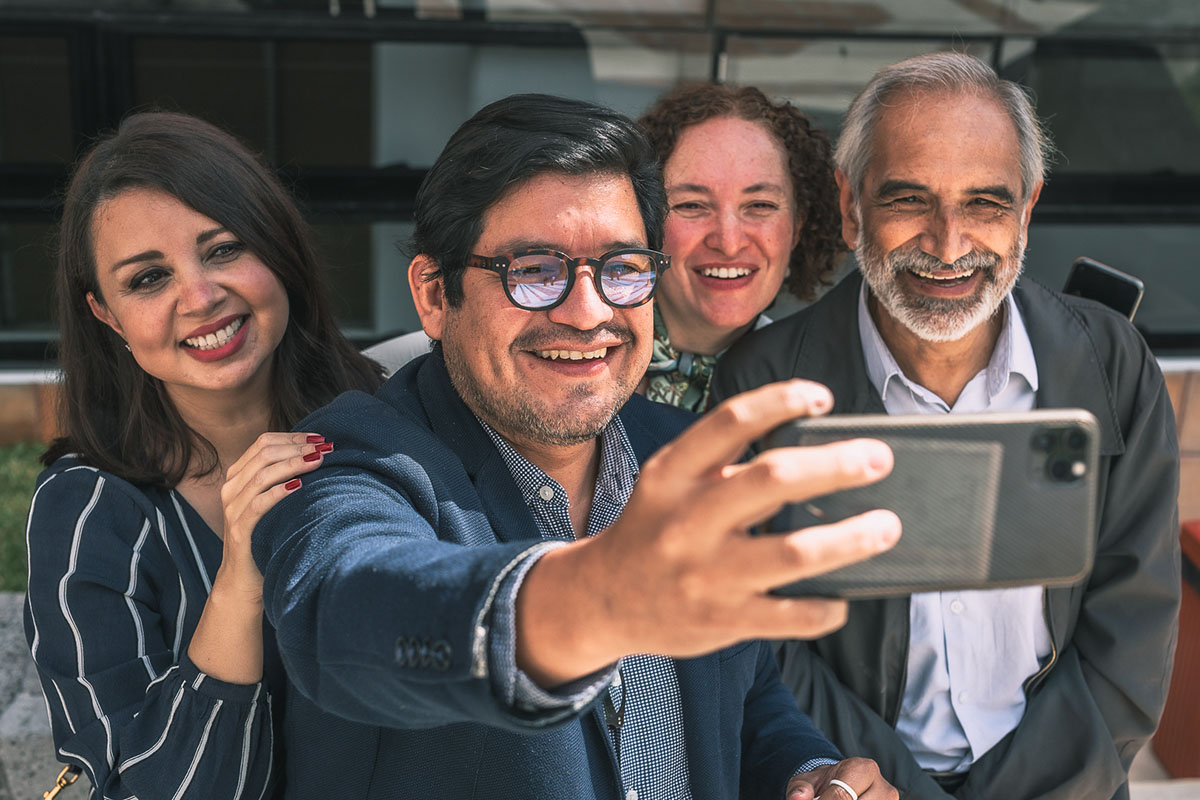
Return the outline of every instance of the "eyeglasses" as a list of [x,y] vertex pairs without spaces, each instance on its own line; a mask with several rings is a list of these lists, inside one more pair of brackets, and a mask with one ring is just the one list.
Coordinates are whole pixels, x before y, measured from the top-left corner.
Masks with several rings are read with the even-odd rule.
[[527,310],[547,310],[562,303],[573,288],[578,266],[589,265],[594,267],[592,276],[597,293],[608,305],[618,308],[632,308],[643,304],[653,297],[658,276],[670,266],[670,257],[660,251],[636,248],[625,248],[608,252],[598,258],[576,257],[551,249],[528,249],[509,255],[490,257],[470,254],[467,259],[467,266],[487,269],[500,275],[507,298],[517,307]]

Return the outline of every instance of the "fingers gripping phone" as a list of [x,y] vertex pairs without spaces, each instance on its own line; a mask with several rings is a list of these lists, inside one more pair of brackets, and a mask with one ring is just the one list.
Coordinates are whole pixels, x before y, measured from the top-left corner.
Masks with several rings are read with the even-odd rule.
[[1098,301],[1116,310],[1132,320],[1140,304],[1144,291],[1144,284],[1140,279],[1087,257],[1080,257],[1073,263],[1063,289],[1063,293],[1075,295]]
[[816,445],[865,436],[886,441],[894,452],[894,471],[878,483],[790,505],[769,522],[767,532],[784,532],[838,521],[872,509],[890,509],[901,518],[903,533],[895,548],[871,559],[776,589],[777,594],[866,598],[945,590],[991,588],[1032,584],[1063,585],[1080,581],[1092,565],[1099,433],[1095,418],[1085,410],[1069,409],[1006,413],[929,415],[848,415],[800,420],[774,430],[766,442],[767,447]]

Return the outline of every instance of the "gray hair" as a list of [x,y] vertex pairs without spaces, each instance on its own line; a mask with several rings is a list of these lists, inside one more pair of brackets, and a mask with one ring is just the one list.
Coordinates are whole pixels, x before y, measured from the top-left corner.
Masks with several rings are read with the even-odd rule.
[[897,95],[919,92],[944,92],[981,95],[993,97],[1008,114],[1014,126],[1018,141],[1023,197],[1027,201],[1038,184],[1044,180],[1047,166],[1054,151],[1049,135],[1038,118],[1029,95],[1016,83],[1000,78],[991,67],[973,56],[954,52],[939,52],[912,57],[880,70],[854,100],[845,118],[835,153],[836,164],[849,180],[856,196],[860,195],[871,155],[873,134],[883,111]]

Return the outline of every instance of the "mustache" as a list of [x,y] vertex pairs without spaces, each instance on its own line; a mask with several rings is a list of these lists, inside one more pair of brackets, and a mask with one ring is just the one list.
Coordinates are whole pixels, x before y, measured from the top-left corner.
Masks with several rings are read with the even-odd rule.
[[1001,257],[993,251],[981,249],[974,249],[960,257],[951,264],[947,264],[941,260],[915,247],[909,247],[888,252],[885,263],[894,272],[919,270],[926,272],[932,272],[940,270],[963,271],[985,270],[992,271],[998,268],[1001,262]]
[[552,323],[547,326],[525,331],[513,340],[512,348],[524,350],[540,350],[564,346],[582,350],[594,349],[602,342],[611,343],[615,339],[623,343],[631,342],[635,337],[632,327],[623,323],[610,322],[596,328],[585,331],[566,325]]

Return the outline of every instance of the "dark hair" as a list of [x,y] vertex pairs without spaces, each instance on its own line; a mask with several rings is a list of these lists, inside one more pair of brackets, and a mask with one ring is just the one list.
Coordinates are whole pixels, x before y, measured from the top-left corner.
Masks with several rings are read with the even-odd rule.
[[462,280],[467,256],[482,234],[484,213],[517,185],[540,174],[556,172],[571,175],[601,173],[628,175],[632,183],[650,248],[661,248],[666,201],[659,168],[649,144],[631,119],[615,111],[582,101],[540,94],[513,95],[486,106],[457,129],[426,176],[416,196],[413,249],[434,259],[438,269],[426,279],[442,278],[447,303],[457,306],[462,301]]
[[215,447],[185,424],[159,380],[142,370],[128,353],[121,338],[93,316],[85,299],[89,292],[102,299],[96,276],[93,223],[98,207],[131,188],[162,191],[226,227],[281,280],[290,304],[288,324],[272,361],[271,425],[274,429],[288,430],[308,413],[348,389],[374,390],[381,383],[380,368],[348,343],[335,325],[307,228],[292,198],[275,175],[231,135],[197,118],[177,113],[136,113],[125,119],[116,132],[103,136],[77,164],[66,193],[60,230],[56,276],[57,316],[60,329],[59,363],[64,375],[59,402],[60,437],[53,442],[43,461],[48,464],[65,453],[78,453],[83,461],[136,483],[174,486],[188,474],[207,474],[218,466]]
[[804,219],[800,237],[791,255],[786,286],[789,292],[802,299],[812,299],[817,286],[829,282],[847,248],[842,238],[839,198],[834,176],[831,143],[825,132],[817,128],[803,112],[788,102],[774,103],[755,87],[730,87],[719,83],[683,84],[658,99],[637,122],[646,133],[660,162],[665,166],[684,128],[715,118],[732,117],[763,124],[780,142],[786,152],[797,212]]

